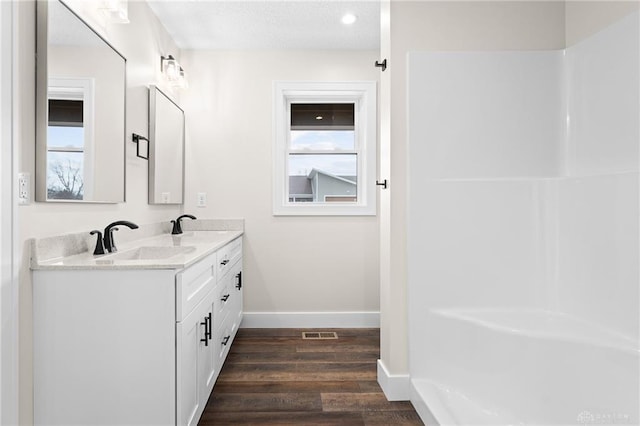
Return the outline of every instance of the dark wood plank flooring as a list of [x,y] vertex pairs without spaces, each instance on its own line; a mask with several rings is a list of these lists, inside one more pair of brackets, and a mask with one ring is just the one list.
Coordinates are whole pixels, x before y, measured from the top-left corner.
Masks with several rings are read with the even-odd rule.
[[388,402],[376,381],[376,362],[379,357],[379,329],[328,329],[338,333],[338,340],[302,340],[301,331],[315,331],[308,329],[240,329],[199,423],[200,426],[219,425],[357,425],[367,426],[380,425],[423,425],[410,402]]

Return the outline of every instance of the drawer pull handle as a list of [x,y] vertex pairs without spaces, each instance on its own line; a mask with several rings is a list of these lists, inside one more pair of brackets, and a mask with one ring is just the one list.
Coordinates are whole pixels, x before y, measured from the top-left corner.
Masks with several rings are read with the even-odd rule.
[[242,287],[242,273],[241,270],[237,275],[236,273],[237,284],[236,282],[236,287],[239,291]]
[[204,336],[205,337],[200,339],[201,342],[204,342],[205,346],[208,346],[209,336],[209,324],[208,317],[204,317],[204,322],[201,322],[200,324],[205,326],[205,331]]
[[230,262],[228,261],[230,260],[226,259],[222,261],[221,264],[222,266],[223,264],[223,266],[228,264]]
[[230,335],[229,335],[225,337],[224,337],[222,341],[222,345],[225,346],[228,344],[230,337]]
[[208,322],[208,329],[205,334],[205,338],[209,338],[207,339],[210,340],[212,339],[212,312],[209,312],[208,317],[207,315],[206,319]]
[[224,302],[225,302],[229,299],[230,295],[231,294],[227,294],[223,296],[222,296],[221,300]]

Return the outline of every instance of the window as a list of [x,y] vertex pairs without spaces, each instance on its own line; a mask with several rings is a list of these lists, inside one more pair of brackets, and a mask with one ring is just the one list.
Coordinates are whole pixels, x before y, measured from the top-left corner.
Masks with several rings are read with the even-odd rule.
[[375,187],[376,143],[376,115],[375,82],[276,82],[274,86],[274,98],[276,103],[274,113],[274,202],[273,209],[274,215],[376,215]]
[[90,164],[92,156],[93,136],[93,81],[89,79],[57,79],[53,78],[49,80],[48,95],[47,159],[47,199],[66,200],[82,200],[91,188],[92,172],[93,168]]

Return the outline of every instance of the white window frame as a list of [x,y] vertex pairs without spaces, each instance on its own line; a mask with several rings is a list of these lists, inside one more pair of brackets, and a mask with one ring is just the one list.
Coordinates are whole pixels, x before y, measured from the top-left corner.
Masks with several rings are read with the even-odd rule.
[[[63,100],[83,100],[83,117],[84,139],[83,147],[81,150],[76,148],[50,146],[47,139],[47,154],[54,151],[63,152],[83,152],[83,199],[93,199],[95,161],[94,144],[94,137],[95,105],[94,101],[95,95],[95,78],[67,78],[51,77],[48,81],[48,99]],[[52,201],[66,201],[61,199],[55,199]]]
[[[375,178],[376,174],[377,120],[376,81],[336,82],[275,81],[274,85],[273,144],[273,215],[278,216],[330,216],[375,215],[377,207]],[[289,179],[288,168],[290,125],[290,104],[303,102],[308,103],[355,103],[355,153],[357,153],[357,202],[327,202],[299,203],[289,202]]]

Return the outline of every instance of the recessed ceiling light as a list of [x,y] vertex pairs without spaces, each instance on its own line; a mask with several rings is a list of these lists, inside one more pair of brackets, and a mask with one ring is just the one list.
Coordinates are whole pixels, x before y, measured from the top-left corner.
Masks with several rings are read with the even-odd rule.
[[350,25],[356,22],[357,18],[354,14],[348,13],[342,17],[342,23],[346,25]]
[[323,118],[323,116],[319,115],[314,118],[317,120],[322,120]]

